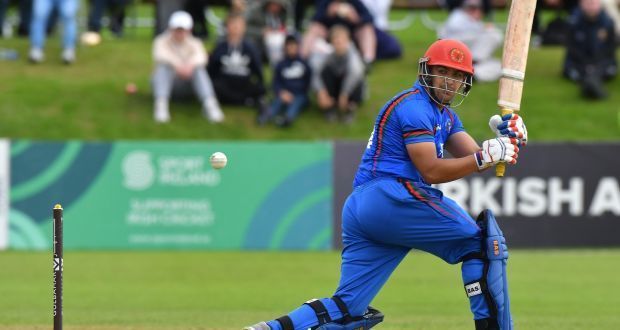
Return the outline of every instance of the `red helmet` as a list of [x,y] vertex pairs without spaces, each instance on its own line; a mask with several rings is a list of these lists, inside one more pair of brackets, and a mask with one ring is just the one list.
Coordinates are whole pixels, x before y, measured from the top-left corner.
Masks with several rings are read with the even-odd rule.
[[439,65],[462,71],[472,75],[474,74],[472,55],[468,47],[463,43],[457,40],[451,39],[441,39],[434,42],[427,50],[420,62],[426,62],[426,65],[430,66]]

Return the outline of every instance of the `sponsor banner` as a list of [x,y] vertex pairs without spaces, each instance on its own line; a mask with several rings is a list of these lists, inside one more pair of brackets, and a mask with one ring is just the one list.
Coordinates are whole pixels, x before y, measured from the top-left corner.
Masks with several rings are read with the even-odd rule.
[[8,217],[9,211],[9,186],[10,170],[9,166],[10,152],[10,141],[5,139],[0,139],[0,250],[6,249],[8,247],[9,225]]
[[[449,183],[436,185],[447,196],[454,199],[473,216],[477,216],[483,209],[491,209],[497,217],[509,246],[528,247],[611,246],[620,246],[620,196],[620,143],[562,143],[544,144],[527,145],[520,156],[517,166],[508,166],[506,178],[496,178],[492,170]],[[337,142],[335,146],[335,173],[341,176],[337,179],[335,189],[335,209],[339,209],[351,190],[351,183],[366,142],[360,141],[343,143]],[[350,154],[347,158],[339,157],[337,153]],[[334,242],[339,244],[339,237],[334,237]],[[340,216],[334,216],[339,223]]]
[[[60,202],[64,209],[64,243],[66,248],[103,249],[330,249],[332,233],[332,194],[331,161],[332,147],[330,143],[139,142],[102,143],[17,141],[12,147],[10,247],[16,249],[47,249],[51,244],[52,223],[51,218],[53,205]],[[228,154],[228,167],[218,171],[211,168],[208,158],[216,150]]]

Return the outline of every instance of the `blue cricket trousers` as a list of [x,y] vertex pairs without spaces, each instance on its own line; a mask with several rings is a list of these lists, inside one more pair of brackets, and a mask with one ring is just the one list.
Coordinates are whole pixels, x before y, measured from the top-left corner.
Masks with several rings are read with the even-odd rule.
[[[428,252],[451,264],[459,263],[464,255],[482,251],[482,236],[479,228],[471,217],[454,201],[446,197],[438,190],[426,185],[394,178],[379,178],[356,187],[345,203],[342,216],[343,246],[340,284],[334,295],[338,296],[345,302],[352,316],[362,315],[395,269],[412,248]],[[308,305],[303,305],[289,314],[296,329],[307,329],[318,324],[317,319],[312,309]],[[483,272],[483,261],[472,259],[462,263],[462,275],[464,284],[480,279]],[[482,294],[470,298],[470,306],[476,320],[491,316]],[[332,319],[337,320],[341,315],[335,303],[329,298],[320,299],[328,310]],[[267,322],[275,330],[281,329],[277,321]]]

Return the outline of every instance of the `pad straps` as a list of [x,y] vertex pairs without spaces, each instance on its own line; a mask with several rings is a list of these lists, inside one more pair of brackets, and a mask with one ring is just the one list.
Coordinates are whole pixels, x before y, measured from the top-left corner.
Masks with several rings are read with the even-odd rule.
[[293,323],[291,319],[288,315],[285,315],[279,318],[275,320],[281,324],[282,330],[294,330],[294,327]]
[[349,323],[352,319],[347,307],[343,300],[339,297],[334,295],[331,299],[335,302],[342,315],[342,323],[344,324]]
[[326,323],[328,323],[332,321],[329,315],[329,313],[321,301],[317,299],[308,300],[305,304],[311,307],[314,311],[317,317],[318,322],[318,326],[320,326]]

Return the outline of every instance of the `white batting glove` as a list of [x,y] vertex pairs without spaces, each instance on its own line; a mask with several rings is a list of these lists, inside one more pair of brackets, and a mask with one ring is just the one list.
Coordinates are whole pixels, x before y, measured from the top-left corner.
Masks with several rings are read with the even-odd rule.
[[517,145],[518,143],[517,139],[506,137],[499,137],[497,138],[484,141],[482,145],[482,149],[474,154],[479,170],[483,170],[500,162],[505,162],[511,164],[516,164],[518,156],[519,149]]
[[492,116],[489,121],[489,125],[491,129],[497,137],[505,136],[518,139],[519,145],[525,146],[527,144],[528,136],[526,127],[521,116],[514,114],[508,114],[501,117],[497,115]]

